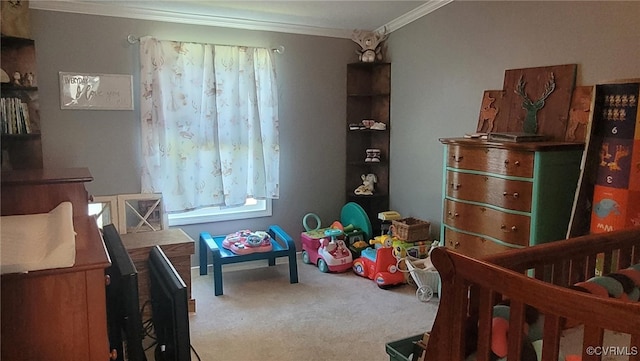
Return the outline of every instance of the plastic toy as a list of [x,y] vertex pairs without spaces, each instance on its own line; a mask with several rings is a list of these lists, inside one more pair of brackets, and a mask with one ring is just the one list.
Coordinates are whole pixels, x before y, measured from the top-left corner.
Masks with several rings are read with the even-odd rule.
[[226,236],[222,244],[224,248],[228,249],[237,254],[242,255],[258,252],[270,252],[272,249],[271,238],[268,233],[261,231],[253,232],[249,230],[242,230]]
[[391,236],[378,236],[368,242],[373,245],[378,245],[378,248],[369,248],[365,249],[361,252],[361,256],[353,261],[353,270],[357,275],[371,279],[381,288],[385,288],[394,285],[405,283],[405,274],[399,270],[397,265],[398,261],[394,254],[393,241]]
[[353,258],[343,239],[337,239],[344,234],[343,230],[344,228],[340,222],[334,222],[330,228],[320,229],[320,222],[316,215],[317,225],[317,229],[309,229],[306,220],[309,214],[305,217],[303,222],[307,231],[301,234],[302,254],[302,259],[305,264],[315,264],[321,272],[325,273],[330,272],[344,272],[352,268]]
[[[354,228],[359,229],[362,233],[362,240],[369,240],[374,236],[371,223],[367,214],[363,208],[358,204],[354,202],[349,202],[344,205],[341,211],[340,222],[344,225],[353,225]],[[354,237],[352,241],[356,241],[361,240]],[[367,242],[365,241],[365,245],[368,246]],[[344,227],[348,229],[348,226]]]
[[[491,334],[490,355],[490,359],[506,359],[509,340],[509,336],[510,300],[504,300],[493,307]],[[537,354],[536,348],[541,349],[543,323],[543,319],[539,318],[539,312],[533,307],[526,305],[525,310],[525,317],[526,327],[522,330],[523,334],[522,340],[520,361],[536,361],[542,356]],[[474,358],[471,354],[476,352],[478,333],[478,321],[477,317],[469,317],[465,329],[466,344],[465,357]],[[563,360],[565,355],[559,355],[559,360]]]
[[413,280],[417,287],[416,296],[421,302],[427,302],[432,299],[433,295],[439,288],[439,274],[432,265],[425,265],[428,263],[430,264],[429,259],[422,259],[418,260],[414,263],[408,258],[404,258],[407,268],[411,275]]
[[354,259],[360,256],[361,251],[369,247],[369,245],[365,240],[364,242],[365,233],[361,230],[350,225],[343,229],[344,235],[344,240]]
[[393,220],[398,220],[402,218],[399,212],[391,210],[388,211],[378,212],[378,218],[381,222],[381,227],[382,235],[389,232]]

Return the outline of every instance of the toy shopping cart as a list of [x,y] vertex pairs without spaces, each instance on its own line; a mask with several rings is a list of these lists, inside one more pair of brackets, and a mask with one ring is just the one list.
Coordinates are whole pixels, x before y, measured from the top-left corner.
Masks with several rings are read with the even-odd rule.
[[410,272],[411,276],[417,287],[416,294],[417,298],[422,302],[429,302],[438,288],[440,282],[439,273],[435,270],[421,268],[412,262],[409,258],[405,258],[407,269]]

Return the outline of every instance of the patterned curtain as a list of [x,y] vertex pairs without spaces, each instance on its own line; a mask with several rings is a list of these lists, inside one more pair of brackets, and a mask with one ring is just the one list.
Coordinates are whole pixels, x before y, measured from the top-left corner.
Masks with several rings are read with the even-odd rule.
[[258,199],[279,198],[279,145],[277,87],[273,53],[271,49],[165,41],[145,36],[140,42],[141,76],[141,117],[142,139],[142,193],[157,193],[162,192],[167,212],[178,212],[212,206],[243,206],[248,196]]

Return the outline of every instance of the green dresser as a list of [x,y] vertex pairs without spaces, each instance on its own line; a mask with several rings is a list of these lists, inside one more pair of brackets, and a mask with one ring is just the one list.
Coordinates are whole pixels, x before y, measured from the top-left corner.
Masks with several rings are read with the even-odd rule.
[[476,258],[516,248],[521,248],[556,240],[565,239],[579,177],[584,143],[553,142],[501,143],[461,138],[439,139],[445,145],[443,179],[443,215],[441,229],[441,241],[446,247]]

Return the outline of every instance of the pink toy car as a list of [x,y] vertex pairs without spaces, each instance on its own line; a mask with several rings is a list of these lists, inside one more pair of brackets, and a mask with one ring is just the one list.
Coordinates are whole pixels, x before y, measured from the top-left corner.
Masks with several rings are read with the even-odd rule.
[[324,273],[331,272],[344,272],[352,268],[353,261],[352,256],[344,241],[335,237],[343,234],[342,230],[329,228],[323,231],[324,237],[320,238],[315,237],[311,232],[305,232],[301,234],[302,254],[302,259],[305,264],[316,264],[319,270]]

